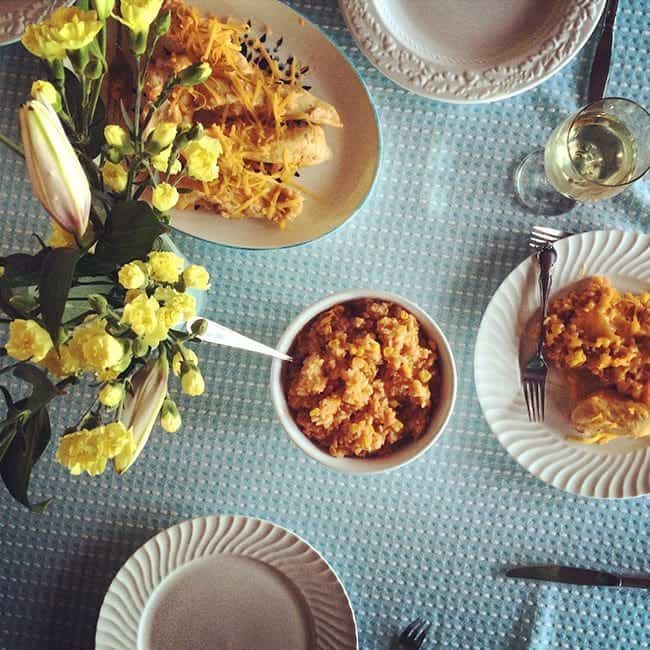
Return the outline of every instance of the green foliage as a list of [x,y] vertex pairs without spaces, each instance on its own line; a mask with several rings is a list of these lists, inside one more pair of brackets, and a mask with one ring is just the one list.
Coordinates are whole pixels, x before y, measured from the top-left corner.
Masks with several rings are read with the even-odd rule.
[[33,467],[45,450],[51,438],[51,428],[47,405],[61,391],[48,378],[42,370],[30,364],[21,363],[14,369],[14,375],[33,386],[29,396],[14,403],[6,388],[1,388],[7,405],[7,417],[0,425],[0,475],[11,495],[19,502],[37,513],[45,510],[51,499],[32,504],[28,495],[29,483]]

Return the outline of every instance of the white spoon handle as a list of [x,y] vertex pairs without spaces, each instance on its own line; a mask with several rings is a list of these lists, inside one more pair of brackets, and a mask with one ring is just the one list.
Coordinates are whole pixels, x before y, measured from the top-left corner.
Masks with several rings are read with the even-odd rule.
[[186,326],[188,332],[192,332],[191,327],[193,323],[199,320],[204,320],[207,324],[207,328],[204,334],[197,336],[200,340],[211,343],[245,350],[258,353],[280,359],[286,361],[292,361],[291,357],[259,342],[244,336],[213,321],[204,318],[196,317],[187,321]]

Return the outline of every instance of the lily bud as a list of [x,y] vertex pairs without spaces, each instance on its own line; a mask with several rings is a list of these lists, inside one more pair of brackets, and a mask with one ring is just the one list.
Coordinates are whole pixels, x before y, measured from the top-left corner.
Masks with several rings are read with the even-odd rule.
[[126,471],[135,461],[146,444],[160,412],[167,395],[169,369],[169,365],[164,352],[158,359],[152,360],[134,375],[132,382],[132,391],[126,393],[119,415],[119,419],[127,429],[132,431],[137,446],[133,453],[121,453],[114,460],[115,469],[120,474]]
[[41,102],[52,106],[57,113],[61,110],[62,105],[61,101],[61,97],[59,93],[50,82],[42,80],[35,80],[32,85],[30,93],[32,98]]
[[185,68],[178,73],[177,80],[178,85],[185,86],[192,86],[204,82],[212,74],[212,67],[206,62],[199,62],[191,65]]
[[53,219],[64,229],[81,237],[87,229],[91,204],[91,194],[87,177],[54,109],[50,106],[38,100],[30,100],[19,109],[19,117],[25,157],[34,195]]

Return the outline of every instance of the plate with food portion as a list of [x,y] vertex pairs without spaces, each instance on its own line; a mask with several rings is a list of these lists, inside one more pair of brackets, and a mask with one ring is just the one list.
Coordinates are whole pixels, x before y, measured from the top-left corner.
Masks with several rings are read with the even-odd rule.
[[559,257],[553,271],[553,288],[544,325],[545,357],[549,365],[544,423],[529,422],[521,385],[521,370],[532,355],[540,328],[536,262],[532,256],[517,267],[503,282],[487,307],[477,337],[475,352],[475,380],[479,401],[489,425],[508,452],[527,470],[550,485],[583,496],[611,498],[635,497],[650,493],[650,235],[617,231],[595,231],[571,236],[554,244]]
[[156,101],[169,77],[193,63],[204,61],[211,65],[212,75],[199,86],[176,86],[156,115],[156,122],[201,123],[209,139],[220,149],[218,178],[209,182],[185,177],[177,186],[184,192],[173,215],[172,227],[205,240],[233,247],[256,249],[282,248],[311,241],[337,229],[359,209],[372,188],[378,170],[380,155],[380,138],[377,118],[365,86],[347,59],[318,28],[278,0],[166,0],[164,7],[171,10],[171,29],[157,44],[143,89],[147,100]]

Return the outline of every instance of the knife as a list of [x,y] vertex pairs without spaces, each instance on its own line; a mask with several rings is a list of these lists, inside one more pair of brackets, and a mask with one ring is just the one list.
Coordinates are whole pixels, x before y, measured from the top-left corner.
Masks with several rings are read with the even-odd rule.
[[593,60],[590,74],[588,94],[588,102],[591,103],[603,98],[607,82],[610,67],[613,39],[614,26],[617,8],[618,4],[618,0],[608,0],[604,12],[604,22],[603,27]]
[[574,567],[555,565],[534,565],[509,568],[505,575],[511,578],[527,579],[587,586],[628,587],[650,589],[650,577],[625,575]]

